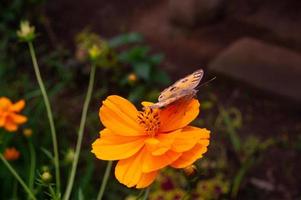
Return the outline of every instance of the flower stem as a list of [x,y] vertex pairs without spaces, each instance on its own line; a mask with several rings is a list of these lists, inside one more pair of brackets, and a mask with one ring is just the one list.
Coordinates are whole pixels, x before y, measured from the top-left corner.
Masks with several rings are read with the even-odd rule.
[[114,162],[110,161],[107,164],[107,165],[104,176],[102,182],[99,192],[97,196],[97,200],[101,200],[103,196],[107,183],[107,182],[109,178],[110,172],[112,167],[112,163]]
[[80,153],[84,130],[87,116],[87,113],[91,98],[92,94],[95,76],[96,67],[95,64],[92,64],[90,75],[88,88],[83,107],[82,113],[78,135],[75,153],[74,159],[72,165],[72,167],[66,190],[64,196],[63,200],[68,200],[70,197],[72,189],[74,182],[76,172]]
[[29,147],[30,153],[30,164],[29,181],[29,186],[30,190],[33,190],[34,182],[34,176],[36,164],[36,156],[34,148],[32,142],[31,138],[28,138]]
[[4,158],[2,154],[0,152],[0,158],[4,164],[9,170],[12,174],[18,181],[26,192],[27,192],[29,196],[32,200],[36,200],[36,199],[33,193],[32,192],[22,179],[18,174],[13,168],[8,161]]
[[150,189],[150,187],[148,187],[145,191],[145,193],[142,199],[143,200],[147,200],[149,195]]
[[56,132],[54,124],[52,111],[47,93],[42,79],[36,57],[34,48],[32,42],[28,42],[29,49],[33,64],[35,73],[44,101],[50,126],[52,138],[53,147],[54,155],[55,177],[56,175],[56,191],[59,195],[60,191],[60,176],[59,161],[58,146],[57,141]]

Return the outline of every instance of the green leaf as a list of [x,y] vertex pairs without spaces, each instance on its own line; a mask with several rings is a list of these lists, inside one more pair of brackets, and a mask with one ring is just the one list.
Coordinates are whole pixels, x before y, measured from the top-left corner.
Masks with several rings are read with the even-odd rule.
[[118,55],[118,60],[121,62],[128,63],[132,64],[136,62],[145,61],[145,58],[150,49],[146,46],[137,46],[132,48],[127,51],[124,51]]
[[128,99],[132,102],[139,102],[137,101],[142,99],[141,98],[143,95],[145,91],[145,87],[143,86],[139,86],[129,94]]
[[78,200],[84,200],[84,196],[81,188],[79,188],[78,193]]
[[143,40],[143,38],[141,34],[133,32],[133,33],[124,34],[119,36],[115,37],[109,41],[109,46],[114,48],[124,45],[132,43],[136,43],[144,41]]
[[48,150],[42,147],[41,148],[42,152],[52,161],[54,160],[54,158],[51,152]]
[[156,83],[160,84],[161,85],[165,85],[163,86],[170,84],[171,81],[168,75],[163,71],[159,70],[160,71],[155,71],[152,76],[152,80]]
[[231,112],[228,111],[231,109],[225,109],[224,107],[220,106],[219,107],[219,114],[216,120],[216,126],[225,128],[229,136],[231,142],[236,153],[240,152],[241,144],[240,138],[237,133],[236,130],[237,129],[236,122],[233,121],[233,118],[231,118]]
[[144,79],[144,80],[148,80],[150,79],[151,69],[151,65],[149,63],[145,63],[145,62],[143,63],[138,63],[134,65],[133,65],[135,73],[136,73],[138,77]]
[[242,165],[241,167],[238,171],[234,178],[232,185],[231,193],[231,197],[234,199],[236,199],[238,193],[242,182],[245,177],[246,174],[252,166],[254,164],[255,160],[253,157],[251,157],[245,161]]
[[89,190],[89,182],[90,184],[93,177],[93,173],[95,168],[94,163],[94,159],[92,155],[88,154],[84,154],[86,165],[86,167],[84,172],[85,176],[82,176],[80,183],[80,188],[85,191]]
[[49,193],[48,194],[51,198],[53,200],[60,200],[61,199],[59,194],[57,194],[52,186],[53,185],[49,185],[48,187],[49,189]]
[[154,65],[159,65],[162,61],[164,59],[164,55],[162,54],[154,54],[156,55],[152,55],[150,58],[150,62]]

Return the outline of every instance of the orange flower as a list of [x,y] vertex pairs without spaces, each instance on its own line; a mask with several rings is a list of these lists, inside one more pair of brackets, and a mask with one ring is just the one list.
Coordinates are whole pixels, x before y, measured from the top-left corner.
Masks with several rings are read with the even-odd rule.
[[25,105],[25,101],[23,100],[17,101],[14,105],[8,98],[4,97],[0,97],[0,127],[4,127],[7,131],[13,132],[11,131],[15,131],[18,129],[18,125],[20,125],[26,122],[27,120],[27,118],[25,116],[18,114],[24,107]]
[[115,175],[119,182],[129,187],[143,188],[149,186],[154,180],[159,170],[167,166],[178,168],[184,168],[192,164],[206,152],[209,144],[209,137],[210,131],[187,125],[196,118],[199,112],[199,102],[195,99],[175,103],[163,109],[153,109],[146,107],[143,112],[139,112],[130,102],[123,98],[115,95],[107,97],[100,109],[99,114],[101,121],[105,127],[100,133],[100,137],[92,145],[92,151],[98,159],[107,160],[119,160],[115,168]]
[[11,148],[6,148],[3,154],[4,158],[9,161],[13,161],[18,159],[20,156],[20,152],[13,147]]

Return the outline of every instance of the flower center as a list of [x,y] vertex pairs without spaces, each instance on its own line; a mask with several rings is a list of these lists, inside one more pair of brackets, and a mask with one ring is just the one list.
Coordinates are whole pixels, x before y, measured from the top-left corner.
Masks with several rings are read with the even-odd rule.
[[141,126],[143,126],[144,129],[147,134],[151,136],[155,136],[155,135],[160,127],[160,123],[159,110],[157,109],[155,109],[148,107],[143,111],[139,112],[138,117],[138,121]]

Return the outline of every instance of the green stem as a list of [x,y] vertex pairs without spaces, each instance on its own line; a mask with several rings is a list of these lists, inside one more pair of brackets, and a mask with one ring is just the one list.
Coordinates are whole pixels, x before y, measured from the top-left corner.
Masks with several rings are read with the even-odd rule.
[[97,200],[101,200],[103,196],[107,183],[107,182],[109,178],[110,172],[112,167],[112,163],[114,162],[110,161],[107,164],[107,165],[104,176],[102,182],[99,192],[97,196]]
[[150,192],[150,188],[149,186],[146,190],[142,200],[147,200],[148,197]]
[[88,88],[83,107],[82,113],[78,135],[76,147],[74,161],[73,159],[72,167],[65,194],[64,195],[64,200],[68,200],[70,197],[72,189],[74,182],[76,172],[79,158],[79,154],[80,154],[83,136],[85,125],[86,123],[87,113],[91,98],[92,94],[95,76],[96,67],[95,64],[92,64],[90,75]]
[[222,107],[219,107],[219,110],[222,116],[228,133],[229,133],[230,139],[231,142],[234,148],[236,153],[238,153],[239,152],[241,148],[240,139],[235,130],[235,129],[232,124],[231,119],[228,112]]
[[253,164],[254,164],[255,160],[252,156],[246,160],[241,167],[235,176],[234,179],[232,187],[231,196],[234,199],[236,199],[237,194],[238,194],[241,183],[246,174]]
[[29,147],[30,153],[30,164],[29,181],[29,186],[30,190],[33,190],[34,182],[35,169],[36,165],[36,156],[34,148],[32,143],[31,138],[28,138]]
[[0,158],[4,164],[9,170],[16,179],[27,193],[31,199],[36,200],[36,199],[33,193],[32,192],[22,179],[18,174],[12,167],[9,162],[5,159],[1,153],[0,154]]
[[57,141],[56,132],[54,124],[52,111],[47,93],[42,79],[36,57],[34,48],[32,42],[28,42],[28,44],[34,68],[34,69],[39,86],[41,90],[45,105],[50,126],[52,138],[53,147],[54,155],[55,177],[56,175],[56,190],[59,195],[60,192],[60,178],[59,161],[58,146]]

